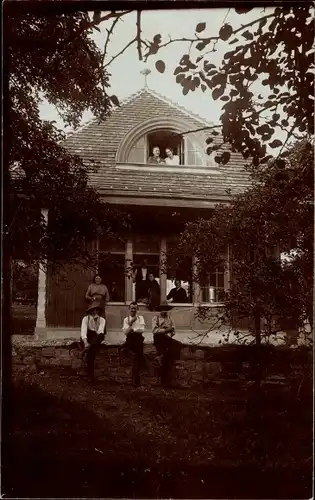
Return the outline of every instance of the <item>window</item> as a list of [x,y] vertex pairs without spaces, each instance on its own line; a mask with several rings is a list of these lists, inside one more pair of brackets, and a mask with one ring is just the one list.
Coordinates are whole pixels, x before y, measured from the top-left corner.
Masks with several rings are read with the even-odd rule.
[[146,163],[146,159],[147,155],[146,150],[146,138],[147,137],[143,136],[133,145],[131,149],[129,154],[128,161],[131,163]]
[[173,154],[179,156],[179,165],[197,165],[201,166],[207,164],[207,156],[201,145],[194,141],[192,137],[184,136],[184,139],[179,133],[169,129],[159,129],[144,135],[135,141],[131,147],[127,156],[127,162],[134,163],[147,164],[150,156],[152,156],[154,147],[159,147],[160,151],[160,158],[165,159],[166,155],[165,151],[168,147],[173,150]]
[[148,158],[152,156],[153,148],[158,146],[160,150],[160,154],[163,159],[166,157],[165,149],[170,148],[173,150],[173,154],[179,156],[180,164],[184,164],[184,143],[180,135],[170,130],[158,130],[147,135],[147,154]]
[[[181,257],[176,255],[176,251],[177,245],[176,240],[169,240],[167,243],[167,264],[166,269],[167,277],[166,292],[168,300],[171,300],[175,303],[192,303],[192,259],[188,257]],[[170,291],[176,288],[177,284],[177,290],[173,292],[173,297]],[[179,290],[180,287],[185,291]]]
[[186,163],[189,165],[203,165],[204,161],[203,163],[204,152],[195,144],[193,142],[190,138],[186,137]]
[[206,303],[221,302],[224,298],[225,289],[224,288],[224,265],[222,264],[212,273],[205,280],[201,285],[200,289],[201,295],[201,302]]

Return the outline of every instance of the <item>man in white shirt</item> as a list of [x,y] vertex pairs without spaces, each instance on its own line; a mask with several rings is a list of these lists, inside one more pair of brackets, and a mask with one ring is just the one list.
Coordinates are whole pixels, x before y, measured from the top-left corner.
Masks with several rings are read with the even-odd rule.
[[131,302],[129,309],[129,315],[124,319],[123,324],[123,331],[126,336],[126,341],[122,348],[134,352],[134,357],[132,371],[132,381],[136,387],[140,385],[140,368],[143,361],[143,344],[144,340],[143,333],[145,328],[145,324],[143,316],[137,314],[138,312],[138,306],[136,302]]
[[180,160],[178,155],[174,155],[173,150],[172,148],[167,147],[165,150],[166,157],[165,159],[165,163],[169,165],[178,165],[180,164]]
[[83,317],[81,325],[81,344],[84,344],[85,349],[84,354],[86,357],[87,373],[92,384],[95,380],[94,369],[95,359],[98,347],[105,338],[106,330],[106,322],[105,318],[101,317],[101,306],[99,302],[92,302],[87,310],[87,315]]

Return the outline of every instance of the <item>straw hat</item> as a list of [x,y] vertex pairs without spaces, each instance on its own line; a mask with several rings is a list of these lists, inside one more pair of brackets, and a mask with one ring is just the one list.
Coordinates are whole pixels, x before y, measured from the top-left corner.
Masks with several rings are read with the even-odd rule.
[[159,304],[161,305],[158,305],[156,309],[161,312],[164,311],[168,311],[172,309],[173,308],[170,304],[169,305],[167,301],[163,301]]
[[88,313],[92,311],[93,310],[98,309],[100,314],[102,310],[100,303],[96,301],[94,301],[88,306],[87,311]]

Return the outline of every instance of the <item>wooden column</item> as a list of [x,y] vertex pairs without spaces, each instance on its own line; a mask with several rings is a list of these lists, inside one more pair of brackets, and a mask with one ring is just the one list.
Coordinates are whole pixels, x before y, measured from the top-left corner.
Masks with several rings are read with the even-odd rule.
[[133,293],[133,279],[131,266],[132,266],[133,257],[133,253],[132,240],[128,239],[126,243],[125,254],[125,263],[126,267],[125,280],[125,300],[127,304],[129,304],[134,300]]
[[[46,329],[46,291],[47,269],[47,260],[45,260],[41,263],[39,263],[38,272],[38,289],[37,312],[35,333],[38,335]],[[46,225],[48,224],[48,209],[42,209],[41,213]]]
[[162,236],[160,243],[160,264],[159,268],[160,288],[160,299],[161,301],[166,300],[167,282],[166,264],[167,248],[166,238]]
[[201,291],[199,283],[196,282],[194,278],[195,274],[196,276],[198,262],[197,257],[195,257],[194,255],[192,264],[193,268],[193,281],[192,285],[193,293],[193,304],[196,305],[200,303],[201,299]]

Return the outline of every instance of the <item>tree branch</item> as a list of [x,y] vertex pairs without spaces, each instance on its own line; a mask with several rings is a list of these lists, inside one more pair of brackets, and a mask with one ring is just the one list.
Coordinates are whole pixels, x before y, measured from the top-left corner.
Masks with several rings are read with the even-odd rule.
[[[220,36],[218,35],[219,36],[205,37],[200,37],[196,36],[193,38],[179,38],[171,39],[163,44],[159,45],[159,50],[173,43],[182,42],[190,42],[192,43],[206,41],[208,44],[212,41],[217,41],[221,40]],[[235,35],[240,32],[247,28],[252,26],[258,22],[267,19],[274,17],[274,13],[272,13],[259,18],[252,21],[232,31],[230,38],[233,35]],[[145,58],[146,61],[150,54],[150,52],[145,55],[146,59]]]
[[138,53],[139,61],[142,61],[143,57],[142,57],[141,38],[141,12],[139,9],[137,12],[136,28],[137,28],[136,36],[137,44],[137,49]]
[[115,27],[120,18],[116,17],[116,18],[113,22],[111,28],[108,30],[107,31],[108,35],[104,46],[104,50],[102,58],[102,66],[103,66],[106,54],[109,41]]
[[88,26],[83,29],[82,29],[77,32],[77,35],[79,35],[84,31],[87,29],[92,28],[99,25],[99,24],[112,18],[120,19],[124,16],[134,11],[128,10],[126,11],[117,12],[113,11],[95,21],[91,21]]
[[108,63],[104,65],[104,68],[108,67],[112,62],[126,51],[128,47],[129,47],[137,41],[137,38],[134,38],[118,53],[114,56],[112,57]]
[[179,135],[181,136],[196,132],[207,130],[211,130],[215,128],[222,128],[222,127],[221,123],[220,125],[215,125],[207,126],[191,130],[184,132],[174,134],[175,136]]

